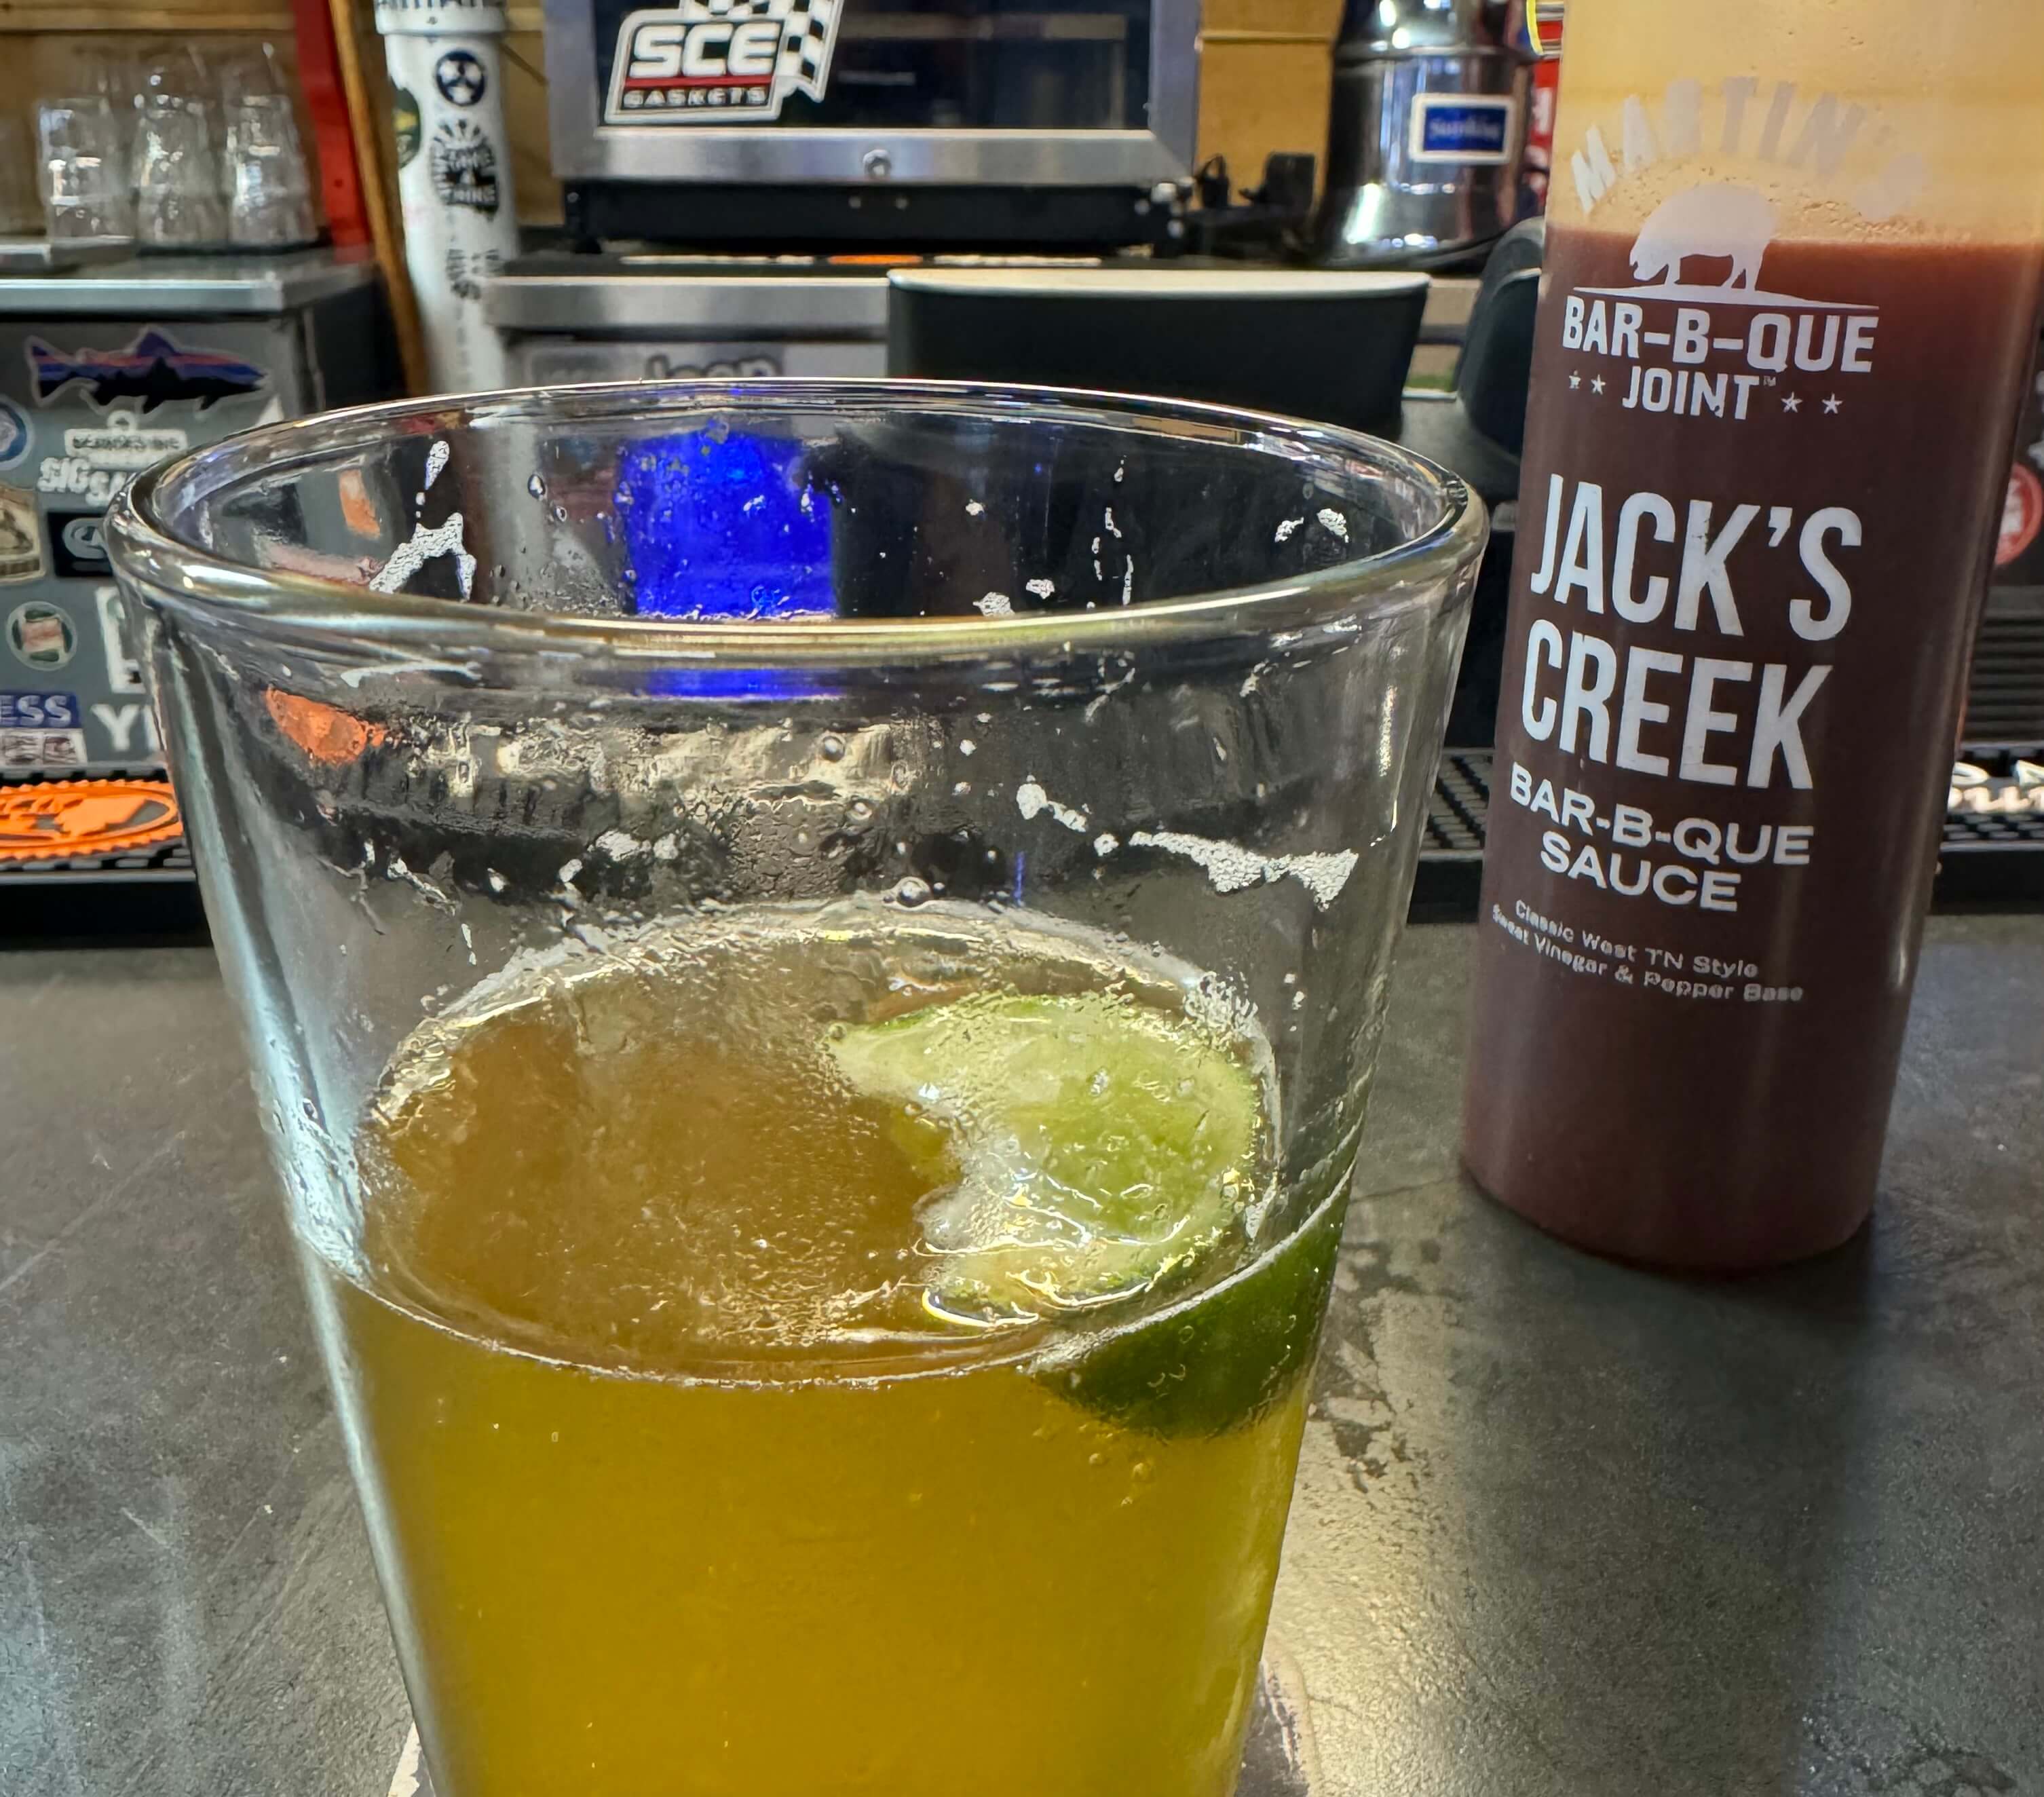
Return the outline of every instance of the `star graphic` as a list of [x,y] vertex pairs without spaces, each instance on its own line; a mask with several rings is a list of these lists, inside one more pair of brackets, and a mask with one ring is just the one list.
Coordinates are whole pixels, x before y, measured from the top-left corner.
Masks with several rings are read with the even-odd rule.
[[1842,401],[1835,395],[1827,397],[1823,403],[1826,414],[1836,415],[1842,411]]
[[1570,378],[1570,384],[1572,390],[1580,389],[1582,384],[1581,378],[1578,373],[1572,373]]
[[1600,397],[1606,390],[1607,383],[1602,376],[1594,378],[1592,382],[1592,390],[1594,394]]
[[1783,409],[1786,412],[1792,413],[1799,412],[1802,405],[1802,401],[1800,397],[1792,394],[1785,397],[1782,401]]

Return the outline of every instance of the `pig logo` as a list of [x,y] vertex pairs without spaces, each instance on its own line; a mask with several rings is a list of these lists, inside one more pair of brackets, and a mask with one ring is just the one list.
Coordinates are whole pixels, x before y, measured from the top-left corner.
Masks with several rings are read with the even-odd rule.
[[1749,293],[1756,290],[1763,259],[1777,230],[1778,219],[1773,205],[1761,194],[1750,187],[1712,183],[1677,194],[1662,204],[1646,220],[1631,252],[1635,278],[1645,283],[1661,276],[1663,286],[1680,286],[1684,263],[1690,259],[1731,260],[1731,272],[1722,285],[1727,290],[1742,286]]

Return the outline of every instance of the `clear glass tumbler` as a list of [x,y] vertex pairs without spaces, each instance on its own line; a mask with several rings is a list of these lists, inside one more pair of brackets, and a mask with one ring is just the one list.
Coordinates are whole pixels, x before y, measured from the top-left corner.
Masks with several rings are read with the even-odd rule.
[[235,244],[273,248],[308,244],[317,237],[309,175],[290,98],[282,94],[253,90],[225,101],[227,237]]
[[40,190],[50,236],[64,240],[132,238],[136,228],[135,198],[125,145],[124,120],[102,94],[48,98],[38,102],[36,113]]
[[133,157],[138,241],[156,248],[215,246],[227,241],[228,230],[221,190],[221,170],[209,108],[199,97],[153,91],[148,95],[136,123]]
[[1365,437],[1201,407],[1016,390],[792,382],[564,390],[371,409],[259,430],[140,478],[109,520],[294,1221],[408,1683],[441,1797],[852,1791],[1224,1797],[1235,1784],[1349,1182],[1486,520],[1453,477]]

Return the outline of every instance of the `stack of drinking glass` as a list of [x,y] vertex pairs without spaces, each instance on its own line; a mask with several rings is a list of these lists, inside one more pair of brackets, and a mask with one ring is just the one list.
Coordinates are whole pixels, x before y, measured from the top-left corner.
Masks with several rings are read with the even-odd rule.
[[310,178],[291,99],[270,44],[208,63],[190,48],[154,56],[140,70],[115,54],[98,50],[86,56],[78,94],[44,98],[36,106],[41,206],[52,240],[133,239],[144,248],[189,251],[235,247],[273,249],[308,244],[319,234]]

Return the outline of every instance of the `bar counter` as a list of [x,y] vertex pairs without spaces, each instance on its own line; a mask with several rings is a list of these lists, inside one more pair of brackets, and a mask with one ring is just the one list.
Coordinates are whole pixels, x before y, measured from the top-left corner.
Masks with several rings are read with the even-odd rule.
[[[1454,1155],[1470,925],[1425,924],[1408,935],[1306,1443],[1243,1797],[1742,1797],[1742,1793],[1945,1797],[2044,1790],[2044,916],[1971,916],[1932,923],[1875,1225],[1838,1255],[1790,1272],[1732,1283],[1671,1280],[1588,1259],[1538,1235],[1467,1187]],[[375,1797],[409,1790],[408,1714],[225,996],[206,947],[40,947],[17,942],[0,970],[0,1790],[10,1797]]]

